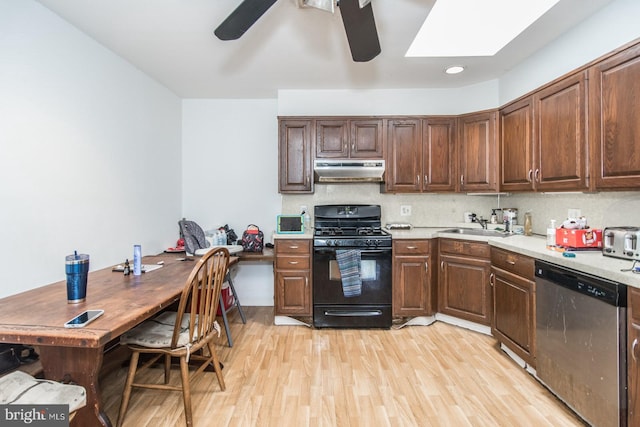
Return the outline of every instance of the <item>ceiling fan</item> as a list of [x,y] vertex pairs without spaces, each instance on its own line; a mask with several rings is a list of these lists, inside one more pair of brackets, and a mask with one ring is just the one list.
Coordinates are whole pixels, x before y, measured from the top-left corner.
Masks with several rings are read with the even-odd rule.
[[[373,11],[370,0],[298,0],[299,6],[307,6],[334,12],[334,2],[340,10],[352,57],[355,62],[366,62],[371,60],[381,52]],[[278,0],[243,0],[237,8],[217,27],[214,33],[220,40],[234,40],[239,38]]]

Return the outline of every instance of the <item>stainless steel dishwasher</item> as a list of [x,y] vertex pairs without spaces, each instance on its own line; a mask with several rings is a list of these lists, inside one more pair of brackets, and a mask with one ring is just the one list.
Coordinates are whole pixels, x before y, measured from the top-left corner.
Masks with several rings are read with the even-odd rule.
[[536,287],[536,374],[539,380],[587,422],[596,427],[627,426],[626,361],[626,286],[621,284],[541,261],[535,262]]

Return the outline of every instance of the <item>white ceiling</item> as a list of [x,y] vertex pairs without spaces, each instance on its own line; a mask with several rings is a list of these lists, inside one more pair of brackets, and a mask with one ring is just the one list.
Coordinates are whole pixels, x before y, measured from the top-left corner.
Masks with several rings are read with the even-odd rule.
[[[296,0],[279,0],[237,41],[219,41],[212,32],[242,0],[37,0],[42,4],[167,87],[182,98],[276,98],[278,89],[388,89],[460,87],[497,78],[542,47],[613,0],[562,0],[548,13],[493,57],[453,58],[404,58],[406,51],[436,0],[372,0],[382,53],[368,63],[354,63],[351,58],[339,10],[334,14],[311,8],[298,8]],[[452,76],[444,74],[443,69],[450,64],[462,64],[468,68],[464,73]]]

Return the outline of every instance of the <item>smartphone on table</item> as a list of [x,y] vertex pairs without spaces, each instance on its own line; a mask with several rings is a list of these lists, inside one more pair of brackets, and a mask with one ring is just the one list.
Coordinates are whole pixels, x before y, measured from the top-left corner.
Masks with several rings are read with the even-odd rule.
[[95,310],[87,310],[70,320],[65,323],[63,327],[70,328],[81,328],[85,326],[102,315],[105,311],[101,309],[97,309]]

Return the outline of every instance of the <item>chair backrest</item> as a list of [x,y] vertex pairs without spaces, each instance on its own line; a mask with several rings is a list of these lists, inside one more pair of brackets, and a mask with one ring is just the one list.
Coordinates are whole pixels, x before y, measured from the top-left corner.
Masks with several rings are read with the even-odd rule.
[[196,222],[182,219],[178,222],[181,234],[184,239],[184,244],[187,254],[194,254],[197,249],[203,249],[208,247],[209,245],[205,238],[205,234],[201,227]]
[[185,314],[189,314],[189,337],[192,344],[200,342],[211,334],[215,332],[214,326],[219,302],[219,297],[228,267],[230,255],[226,248],[218,247],[208,252],[198,260],[188,278],[182,293],[177,313],[175,327],[172,339],[171,347],[176,349],[180,334],[184,332],[181,320]]

